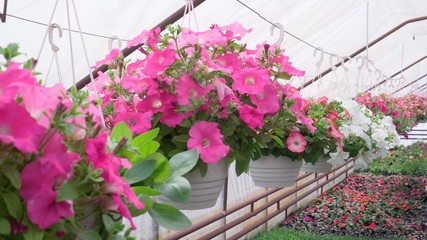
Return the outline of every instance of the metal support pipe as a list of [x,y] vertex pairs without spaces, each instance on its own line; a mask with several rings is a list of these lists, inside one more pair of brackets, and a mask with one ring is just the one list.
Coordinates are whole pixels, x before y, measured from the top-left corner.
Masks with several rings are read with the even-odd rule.
[[[225,211],[214,214],[209,217],[195,223],[190,227],[184,230],[168,236],[162,240],[172,240],[179,239],[196,231],[202,228],[207,226],[213,222],[217,221],[245,207],[250,206],[252,211],[254,208],[254,203],[268,196],[281,190],[281,187],[276,189],[270,189],[263,193],[255,197],[243,202],[233,206],[229,208]],[[314,174],[310,173],[304,174],[298,177],[297,181],[302,180]]]
[[[318,190],[318,189],[319,188],[315,187],[310,189],[306,192],[296,199],[294,199],[281,207],[278,211],[276,211],[262,219],[263,220],[258,220],[256,223],[249,227],[245,227],[244,230],[241,231],[235,234],[229,238],[226,239],[229,240],[235,240],[239,239],[263,224],[275,217],[282,212],[286,210],[294,204],[294,203],[299,201],[314,192]],[[350,166],[345,169],[335,176],[329,180],[322,183],[321,185],[322,187],[339,177],[345,173],[347,176],[349,169],[350,171],[353,167],[354,166]],[[252,217],[256,215],[251,216]]]
[[0,14],[0,18],[1,22],[5,23],[6,22],[7,8],[7,4],[8,0],[4,0],[3,12],[1,13]]
[[427,83],[425,84],[419,87],[421,88],[413,90],[406,94],[406,96],[407,96],[413,93],[422,91],[423,90],[427,88]]
[[[390,76],[390,78],[392,78],[396,76],[410,68],[416,64],[422,61],[427,58],[427,55],[423,57],[414,62],[401,70]],[[365,91],[363,92],[365,93],[370,91],[378,87],[383,84],[388,80],[386,79],[384,79],[384,80],[378,83]]]
[[392,93],[390,94],[392,95],[402,90],[411,85],[427,76],[427,74],[426,74],[422,76],[408,84],[395,91]]
[[[180,19],[184,15],[185,11],[185,6],[183,6],[174,13],[155,26],[153,29],[157,28],[158,27],[163,31],[167,26],[174,23]],[[79,81],[75,85],[78,90],[82,89],[84,87],[91,82],[91,78],[90,73],[83,78]],[[135,51],[140,48],[143,44],[139,44],[139,45],[129,48],[123,48],[122,53],[125,58]],[[105,73],[108,69],[108,65],[104,64],[92,71],[93,78],[97,78],[99,70],[100,71]],[[205,2],[205,0],[194,0],[193,5],[194,3],[194,8],[198,7],[201,3]]]
[[[414,18],[403,22],[387,32],[382,35],[369,43],[367,46],[368,48],[376,44],[396,31],[408,24],[411,23],[427,20],[427,16],[423,16],[423,17]],[[330,67],[330,68],[326,70],[319,75],[310,80],[304,84],[299,88],[301,90],[305,88],[318,80],[332,71],[333,67]],[[355,57],[366,50],[366,46],[364,46],[352,54],[351,53],[350,58],[354,58]],[[335,67],[339,67],[344,63],[350,60],[347,58],[342,61],[336,64],[335,63]]]

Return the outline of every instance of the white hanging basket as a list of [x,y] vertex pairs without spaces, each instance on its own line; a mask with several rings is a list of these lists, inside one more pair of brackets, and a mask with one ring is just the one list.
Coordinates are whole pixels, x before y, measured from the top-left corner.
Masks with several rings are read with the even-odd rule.
[[325,173],[330,171],[332,167],[331,163],[326,162],[331,158],[327,157],[322,157],[321,159],[317,161],[314,165],[312,163],[308,163],[304,161],[303,162],[301,169],[302,172],[313,173]]
[[206,176],[202,177],[199,169],[198,169],[183,176],[191,183],[191,193],[188,201],[184,203],[175,202],[171,200],[166,197],[162,196],[157,197],[158,202],[170,205],[182,210],[193,210],[209,208],[215,206],[217,200],[223,188],[224,183],[225,179],[228,175],[228,167],[226,159],[224,159],[219,162],[215,164],[209,164]]
[[290,158],[284,156],[277,158],[271,155],[267,156],[263,156],[259,159],[255,161],[251,161],[249,169],[252,179],[256,186],[260,187],[277,188],[281,188],[290,186],[294,185],[298,177],[302,163],[302,161],[295,160],[294,161]]

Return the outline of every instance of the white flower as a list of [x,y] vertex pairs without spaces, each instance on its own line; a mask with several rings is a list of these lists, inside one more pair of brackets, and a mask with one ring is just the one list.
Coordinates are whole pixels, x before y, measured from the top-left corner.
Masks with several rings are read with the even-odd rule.
[[349,157],[349,152],[333,152],[335,153],[330,152],[329,155],[331,157],[327,162],[333,165],[340,166],[344,164],[345,164],[345,159],[346,161]]

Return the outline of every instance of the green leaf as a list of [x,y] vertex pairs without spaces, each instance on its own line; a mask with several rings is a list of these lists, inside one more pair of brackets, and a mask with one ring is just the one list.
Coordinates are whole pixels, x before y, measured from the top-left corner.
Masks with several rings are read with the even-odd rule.
[[159,191],[165,196],[174,201],[179,202],[187,202],[191,192],[191,186],[187,179],[183,177],[179,176],[175,176],[175,177],[167,179],[164,183],[160,184],[155,184],[155,189]]
[[132,133],[128,126],[127,126],[125,122],[119,122],[113,129],[111,133],[110,138],[111,140],[116,142],[120,142],[122,138],[127,138],[125,139],[131,140],[132,138]]
[[184,214],[174,207],[163,204],[154,204],[150,210],[148,211],[151,217],[160,225],[170,230],[176,231],[184,229],[190,227],[192,223],[191,222]]
[[160,130],[159,128],[156,128],[135,137],[132,143],[133,146],[138,147],[144,144],[153,140],[157,137]]
[[112,234],[115,228],[115,224],[114,220],[110,216],[106,214],[102,214],[102,218],[105,228],[109,234]]
[[243,173],[247,172],[249,169],[249,162],[251,161],[240,160],[236,160],[236,166],[235,170],[238,177],[239,176]]
[[145,194],[151,196],[156,196],[161,194],[160,192],[154,189],[148,187],[138,186],[136,187],[132,187],[133,192],[138,196],[138,195]]
[[161,145],[157,142],[153,141],[146,143],[140,146],[138,150],[142,157],[145,157],[151,154],[156,152],[160,146]]
[[146,160],[138,163],[132,166],[132,168],[127,171],[124,175],[125,180],[126,179],[129,184],[133,184],[144,180],[150,176],[152,174],[155,169],[156,165],[156,161],[154,160]]
[[72,200],[77,198],[78,196],[78,191],[74,185],[69,181],[67,181],[62,185],[56,198],[56,202],[60,202],[66,200]]
[[16,193],[4,193],[2,196],[6,204],[9,214],[14,218],[19,220],[22,218],[23,212],[22,202]]
[[2,171],[7,178],[8,178],[12,185],[13,186],[17,189],[20,189],[21,185],[20,177],[19,175],[19,171],[14,167],[9,166],[5,165],[3,166],[2,167]]
[[170,166],[168,160],[162,154],[158,153],[154,153],[147,156],[147,160],[156,160],[156,166],[154,172],[151,174],[150,179],[151,179],[156,183],[161,183],[163,182],[169,177],[170,173]]
[[142,194],[138,196],[138,198],[144,205],[144,209],[140,210],[141,209],[137,209],[132,205],[129,206],[129,210],[132,216],[135,217],[139,216],[146,213],[153,205],[155,202],[151,197],[144,194]]
[[193,149],[188,151],[182,152],[175,155],[169,160],[171,175],[171,177],[177,176],[181,176],[187,173],[192,170],[197,163],[199,156],[198,150],[197,149]]
[[102,240],[101,236],[94,230],[87,230],[85,231],[80,234],[80,238],[78,239],[87,240]]
[[177,135],[172,138],[174,141],[182,143],[187,143],[188,139],[189,139],[189,135],[187,134],[180,134],[182,135]]
[[0,218],[0,234],[3,235],[9,235],[11,231],[11,227],[9,222],[8,220],[4,218]]
[[23,234],[25,240],[42,240],[44,235],[44,231],[41,230],[34,227],[32,227],[28,229],[28,231]]
[[280,138],[276,136],[272,136],[272,139],[280,145],[278,146],[285,147],[284,143],[283,142]]

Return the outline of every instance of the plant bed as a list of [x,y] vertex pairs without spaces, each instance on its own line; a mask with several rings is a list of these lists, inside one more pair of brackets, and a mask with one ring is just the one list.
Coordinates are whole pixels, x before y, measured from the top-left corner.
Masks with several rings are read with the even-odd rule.
[[[344,236],[322,235],[317,235],[312,233],[306,232],[302,232],[290,229],[284,228],[275,228],[269,231],[263,232],[258,234],[252,238],[249,239],[254,240],[284,240],[282,239],[291,240],[351,240],[367,240],[373,238],[365,237],[354,237]],[[403,238],[390,238],[393,240],[400,240]],[[387,238],[379,238],[381,239],[376,238],[378,240],[385,239]]]
[[395,175],[389,176],[370,176],[356,175],[348,178],[331,190],[323,194],[318,198],[308,207],[288,217],[283,223],[283,227],[290,228],[300,231],[305,231],[321,235],[329,234],[356,237],[388,238],[425,239],[426,233],[421,225],[427,223],[426,205],[425,200],[427,196],[426,185],[427,187],[427,178],[399,176]]
[[389,175],[395,174],[404,175],[414,176],[427,177],[427,144],[423,142],[416,142],[406,147],[400,146],[389,153],[386,157],[378,159],[368,165],[368,171],[374,174]]

